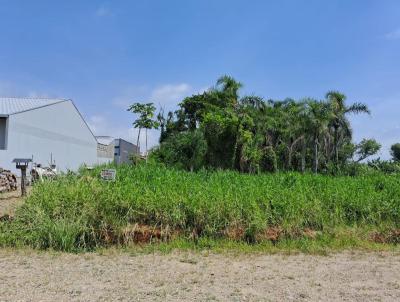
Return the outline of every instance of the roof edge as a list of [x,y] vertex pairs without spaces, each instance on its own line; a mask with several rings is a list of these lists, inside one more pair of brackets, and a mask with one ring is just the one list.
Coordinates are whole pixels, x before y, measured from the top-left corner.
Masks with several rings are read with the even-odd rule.
[[[4,116],[5,117],[31,111],[34,110],[46,107],[55,105],[66,102],[70,102],[73,106],[76,111],[90,132],[93,138],[96,142],[97,144],[97,140],[94,134],[88,125],[82,114],[80,112],[75,104],[72,99],[54,99],[59,101],[53,103],[44,105],[29,109],[9,114]],[[53,98],[40,98],[42,99],[46,99],[50,100]],[[14,97],[10,97],[13,99],[18,99],[20,98]],[[36,98],[32,98],[30,99],[34,99]],[[26,99],[28,98],[23,98]]]
[[[70,101],[66,99],[56,99],[60,101],[58,101],[53,103],[40,106],[24,110],[12,113],[6,116],[9,116],[14,115],[22,113],[27,112],[38,109],[50,106],[55,105],[60,103]],[[15,99],[19,99],[17,98],[12,98]]]
[[86,126],[88,130],[89,130],[92,135],[92,136],[96,142],[96,143],[98,142],[96,138],[96,137],[91,129],[87,123],[85,119],[75,104],[72,99],[68,99],[70,100],[66,100],[64,101],[69,101],[73,106],[79,115]]
[[118,140],[126,142],[136,147],[138,146],[134,143],[130,141],[123,138],[117,138]]

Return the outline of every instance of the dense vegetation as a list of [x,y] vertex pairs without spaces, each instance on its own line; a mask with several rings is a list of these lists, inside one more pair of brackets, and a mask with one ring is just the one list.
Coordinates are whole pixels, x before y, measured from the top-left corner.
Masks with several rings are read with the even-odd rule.
[[[157,117],[161,130],[160,145],[152,154],[157,160],[172,166],[183,168],[191,171],[203,168],[214,169],[230,169],[246,172],[307,171],[321,172],[337,174],[351,174],[361,166],[360,162],[377,153],[381,146],[373,139],[364,139],[357,144],[352,142],[352,129],[348,118],[350,114],[370,113],[367,106],[361,103],[346,104],[346,95],[336,91],[327,92],[325,100],[319,100],[308,98],[297,101],[289,98],[283,101],[267,100],[257,96],[238,96],[242,84],[227,76],[223,76],[217,82],[216,86],[203,93],[186,98],[180,103],[177,111],[168,113],[166,117],[162,110]],[[392,152],[395,159],[400,153],[394,145]],[[369,167],[377,167],[376,163]],[[385,165],[392,164],[385,161]]]
[[[206,239],[251,243],[268,242],[274,244],[286,241],[291,242],[304,239],[323,242],[335,239],[343,240],[349,234],[361,242],[400,243],[400,143],[391,147],[392,161],[372,160],[365,162],[370,156],[377,154],[381,146],[373,139],[364,139],[356,144],[352,142],[352,129],[347,115],[354,113],[370,113],[363,103],[346,104],[344,95],[336,91],[328,92],[324,100],[306,99],[300,100],[268,101],[256,96],[239,96],[240,84],[230,77],[224,76],[218,80],[215,87],[201,94],[186,98],[181,102],[177,111],[164,115],[162,110],[154,121],[154,105],[135,103],[127,109],[138,116],[133,126],[139,128],[138,141],[143,128],[146,134],[146,165],[137,157],[132,164],[117,167],[117,178],[115,182],[104,182],[99,178],[100,167],[90,171],[82,169],[79,174],[64,175],[55,180],[36,184],[32,193],[13,218],[0,220],[0,246],[26,245],[41,248],[51,248],[68,251],[89,250],[98,247],[135,243],[170,241],[174,238],[188,240],[195,244]],[[149,163],[147,153],[147,130],[161,126],[160,146],[151,151]]]
[[196,241],[205,238],[223,238],[240,242],[276,242],[288,238],[329,236],[333,238],[340,237],[340,230],[347,228],[361,230],[358,235],[369,241],[375,232],[379,240],[393,242],[400,239],[400,235],[394,231],[400,227],[400,180],[398,176],[379,173],[358,177],[300,174],[296,172],[253,175],[230,171],[211,172],[204,169],[194,173],[171,169],[150,163],[134,166],[126,165],[117,168],[117,180],[113,182],[102,181],[99,176],[101,166],[92,171],[83,171],[78,175],[66,175],[54,181],[48,181],[35,185],[32,193],[11,221],[0,222],[0,245],[27,245],[39,248],[51,248],[70,251],[83,250],[115,244],[127,245],[131,242],[141,242],[169,240],[174,237]]

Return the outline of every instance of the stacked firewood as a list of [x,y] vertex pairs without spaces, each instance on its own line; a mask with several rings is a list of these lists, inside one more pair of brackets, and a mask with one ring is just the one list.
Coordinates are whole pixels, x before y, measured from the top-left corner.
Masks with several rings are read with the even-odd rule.
[[15,174],[11,173],[11,171],[0,168],[0,193],[12,191],[17,190],[17,179]]

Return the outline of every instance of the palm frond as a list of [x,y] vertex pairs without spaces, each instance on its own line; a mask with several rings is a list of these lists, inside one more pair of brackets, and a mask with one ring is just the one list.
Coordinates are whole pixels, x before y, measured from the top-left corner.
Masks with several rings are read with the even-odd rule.
[[350,106],[346,108],[345,112],[348,113],[354,113],[356,114],[361,113],[365,113],[370,114],[370,111],[367,105],[362,103],[355,103]]

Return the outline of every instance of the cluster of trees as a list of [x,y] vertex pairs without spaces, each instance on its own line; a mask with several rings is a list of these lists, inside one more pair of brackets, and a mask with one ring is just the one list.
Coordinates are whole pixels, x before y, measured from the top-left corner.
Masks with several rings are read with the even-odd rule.
[[350,114],[370,114],[367,105],[360,103],[346,104],[346,95],[336,91],[327,92],[325,100],[318,100],[310,98],[300,100],[286,99],[282,101],[268,100],[253,95],[240,97],[239,91],[243,85],[230,76],[220,77],[215,86],[204,93],[185,98],[180,104],[178,111],[165,113],[161,111],[157,117],[157,126],[161,128],[160,145],[151,152],[159,161],[189,170],[196,170],[201,168],[232,169],[252,173],[262,171],[293,170],[302,171],[311,170],[315,172],[334,171],[340,170],[350,162],[360,162],[377,153],[381,146],[373,139],[365,139],[356,145],[352,141],[352,129],[348,118]]

